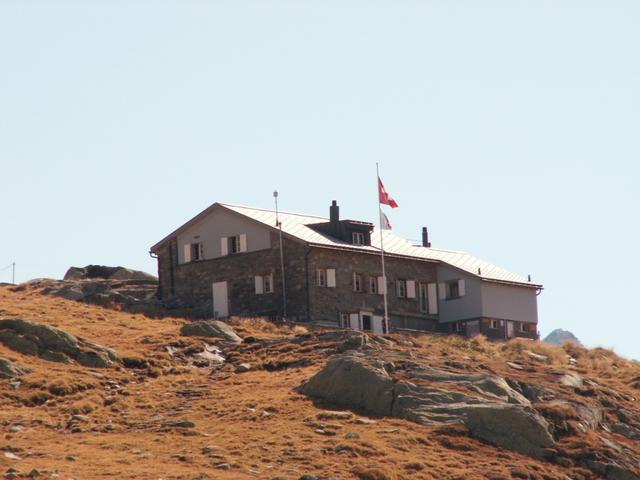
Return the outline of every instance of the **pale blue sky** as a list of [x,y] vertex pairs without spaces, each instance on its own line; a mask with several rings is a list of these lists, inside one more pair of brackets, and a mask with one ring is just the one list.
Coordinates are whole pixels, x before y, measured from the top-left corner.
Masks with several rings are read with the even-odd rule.
[[[331,199],[339,201],[343,217],[376,220],[375,162],[380,162],[384,182],[401,207],[388,215],[397,234],[418,240],[421,226],[428,224],[434,246],[468,251],[546,285],[539,301],[541,333],[560,327],[574,331],[586,344],[613,347],[623,355],[640,357],[639,269],[640,91],[640,4],[637,0],[427,1],[216,2],[0,0],[0,268],[16,260],[18,282],[36,277],[61,277],[68,267],[97,263],[156,271],[148,250],[153,243],[216,200],[271,208],[273,188],[279,188],[282,209],[327,215]],[[10,281],[10,270],[0,271],[0,281]]]

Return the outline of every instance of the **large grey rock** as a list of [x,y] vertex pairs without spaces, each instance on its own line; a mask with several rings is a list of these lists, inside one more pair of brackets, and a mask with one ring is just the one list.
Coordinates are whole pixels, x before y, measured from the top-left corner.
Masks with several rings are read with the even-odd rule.
[[82,268],[76,267],[70,267],[63,278],[65,280],[100,279],[127,280],[142,280],[157,281],[156,277],[145,272],[134,270],[119,266],[113,267],[98,265],[88,265]]
[[507,404],[482,404],[463,407],[464,422],[472,436],[503,448],[515,451],[536,458],[543,458],[546,448],[552,447],[555,443],[549,429],[548,423],[533,409],[517,405]]
[[59,351],[73,356],[77,354],[79,350],[78,343],[76,337],[63,331],[45,324],[39,324],[24,320],[18,319],[5,319],[0,321],[0,330],[10,330],[33,342],[37,343],[38,347],[44,349],[54,351]]
[[26,371],[16,364],[5,358],[0,357],[0,378],[11,378],[20,376],[26,373]]
[[373,364],[365,358],[355,355],[347,354],[330,358],[324,368],[299,388],[300,392],[314,398],[322,399],[334,405],[359,409],[375,415],[391,415],[394,382],[385,369],[382,363]]
[[220,338],[233,343],[241,343],[242,339],[238,336],[231,326],[221,321],[215,320],[207,320],[203,321],[197,321],[183,325],[179,333],[184,336],[211,337]]
[[83,365],[96,368],[102,368],[107,366],[118,358],[116,353],[112,350],[102,346],[85,340],[51,326],[20,319],[0,319],[0,341],[7,347],[24,354],[35,355],[50,361],[66,362],[71,357]]
[[511,388],[503,378],[492,375],[479,375],[458,374],[432,368],[428,366],[413,366],[406,370],[398,370],[399,379],[394,379],[390,373],[389,363],[367,357],[362,354],[353,353],[335,356],[329,359],[323,369],[299,387],[299,391],[313,398],[321,399],[333,405],[361,410],[371,414],[403,418],[427,425],[465,424],[472,436],[495,445],[541,459],[546,448],[555,445],[547,421],[529,406],[529,400]]
[[434,382],[454,383],[493,399],[504,401],[510,403],[530,406],[530,401],[520,393],[511,387],[505,379],[494,375],[484,374],[461,374],[449,372],[427,366],[417,366],[407,372],[413,378]]

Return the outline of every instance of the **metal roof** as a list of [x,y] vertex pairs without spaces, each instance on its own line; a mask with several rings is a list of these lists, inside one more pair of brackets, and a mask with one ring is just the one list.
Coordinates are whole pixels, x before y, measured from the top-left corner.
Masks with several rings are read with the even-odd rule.
[[[512,272],[475,257],[469,253],[439,249],[417,245],[386,230],[382,230],[385,254],[412,258],[428,261],[440,262],[451,266],[483,280],[509,283],[538,288],[543,286],[531,282],[525,277]],[[380,237],[381,231],[375,226],[371,238],[372,246],[356,245],[342,241],[316,231],[308,226],[317,223],[324,223],[330,220],[326,217],[286,212],[279,212],[279,218],[284,233],[311,245],[329,248],[340,248],[371,253],[380,253]],[[276,214],[274,210],[261,209],[221,203],[213,205],[218,205],[273,228],[276,226]]]

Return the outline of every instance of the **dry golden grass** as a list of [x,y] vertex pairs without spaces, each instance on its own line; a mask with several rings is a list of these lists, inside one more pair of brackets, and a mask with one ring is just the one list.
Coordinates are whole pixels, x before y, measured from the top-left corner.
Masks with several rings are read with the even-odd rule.
[[[186,320],[171,318],[160,320],[22,291],[0,288],[0,316],[13,316],[46,323],[116,350],[120,355],[147,361],[149,368],[115,368],[96,370],[50,362],[18,354],[0,344],[0,354],[32,370],[16,389],[0,379],[0,419],[3,436],[0,449],[23,458],[17,461],[0,455],[0,472],[14,467],[25,473],[34,468],[42,470],[44,479],[54,470],[60,478],[97,479],[297,479],[305,473],[339,479],[491,480],[518,478],[560,480],[571,474],[573,478],[593,478],[583,469],[534,460],[512,452],[505,452],[468,437],[463,428],[432,428],[393,418],[374,418],[375,423],[363,424],[350,420],[329,421],[333,436],[316,433],[319,407],[294,389],[324,364],[327,353],[312,342],[284,343],[265,348],[258,344],[245,344],[234,353],[234,362],[250,362],[255,369],[238,375],[230,363],[217,370],[195,367],[170,356],[165,346],[177,345],[185,351],[202,349],[202,340],[180,337],[179,328]],[[453,336],[423,335],[412,338],[416,347],[403,347],[417,360],[423,360],[436,367],[495,372],[522,381],[555,382],[558,370],[568,368],[566,354],[578,359],[577,369],[586,369],[597,383],[631,393],[633,381],[640,384],[640,367],[605,351],[576,351],[519,341],[500,344],[478,337],[471,340]],[[236,319],[232,322],[241,335],[269,339],[307,334],[309,329],[299,325],[276,325],[261,319]],[[577,441],[567,436],[567,455],[596,443],[595,439]],[[76,434],[69,425],[73,414],[86,416]],[[520,361],[532,370],[514,371],[505,362]],[[547,412],[560,418],[571,418],[560,406]],[[526,351],[549,357],[547,364],[531,359]],[[193,421],[195,428],[174,427],[170,422]],[[620,404],[631,411],[638,410],[631,401]],[[229,471],[215,467],[221,462],[230,465]],[[613,379],[608,372],[615,370],[621,374]],[[307,363],[295,365],[302,357]]]

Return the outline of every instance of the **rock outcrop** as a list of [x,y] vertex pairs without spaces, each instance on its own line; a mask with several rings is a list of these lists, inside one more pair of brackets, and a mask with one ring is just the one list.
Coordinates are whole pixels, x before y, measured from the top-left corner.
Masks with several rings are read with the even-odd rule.
[[542,458],[547,448],[552,447],[555,443],[546,420],[531,407],[529,401],[523,395],[511,388],[505,379],[492,375],[477,374],[469,375],[452,373],[425,366],[415,365],[398,369],[394,364],[359,353],[350,353],[335,356],[329,359],[324,368],[300,387],[301,392],[313,398],[320,399],[333,405],[356,409],[375,415],[403,418],[427,425],[464,424],[472,436],[495,445],[537,458]]
[[26,373],[26,371],[16,364],[5,358],[0,357],[0,378],[11,378],[18,377]]
[[46,360],[67,363],[73,360],[84,366],[95,368],[104,368],[110,366],[112,361],[119,359],[117,355],[113,350],[80,338],[48,325],[35,323],[21,319],[11,318],[13,319],[0,319],[0,342],[9,348],[22,354],[37,356]]
[[156,297],[158,285],[157,278],[147,273],[122,267],[113,267],[97,265],[89,265],[85,267],[71,267],[66,273],[63,280],[39,279],[30,281],[25,285],[38,290],[43,294],[56,296],[72,300],[109,307],[116,307],[134,313],[143,313],[155,316],[162,315],[162,308]]
[[126,280],[142,280],[146,281],[157,282],[157,278],[154,276],[145,272],[134,270],[119,266],[113,267],[98,265],[89,265],[84,267],[70,267],[65,274],[62,280],[76,280],[99,279]]
[[211,338],[220,338],[228,342],[239,344],[243,341],[236,333],[231,326],[224,322],[216,320],[205,320],[203,321],[196,321],[183,325],[180,331],[181,336],[191,336]]

